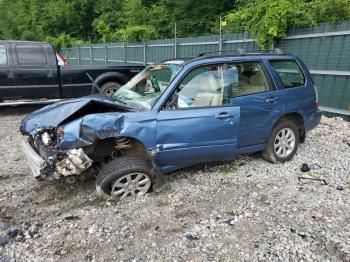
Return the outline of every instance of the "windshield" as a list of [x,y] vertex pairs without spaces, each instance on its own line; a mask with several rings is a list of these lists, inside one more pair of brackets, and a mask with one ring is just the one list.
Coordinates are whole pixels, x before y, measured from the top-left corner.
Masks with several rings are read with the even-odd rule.
[[112,98],[114,100],[126,103],[129,107],[137,107],[148,110],[152,108],[160,96],[166,89],[170,83],[173,78],[174,78],[181,68],[181,65],[173,64],[160,64],[156,65],[152,65],[146,68],[138,74],[116,92]]

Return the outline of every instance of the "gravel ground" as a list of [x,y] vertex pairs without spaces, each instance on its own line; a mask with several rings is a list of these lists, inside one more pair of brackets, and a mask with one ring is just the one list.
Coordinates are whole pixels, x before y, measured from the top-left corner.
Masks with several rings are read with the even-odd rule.
[[[324,118],[318,128],[309,133],[305,143],[301,146],[293,160],[284,164],[270,164],[261,159],[259,154],[239,156],[235,161],[197,166],[176,172],[171,174],[167,188],[162,193],[151,193],[141,198],[118,203],[99,201],[95,195],[94,181],[88,181],[73,185],[63,183],[35,182],[31,175],[19,145],[19,124],[21,119],[34,108],[6,109],[0,113],[0,163],[0,261],[157,261],[230,261],[253,260],[281,261],[309,260],[350,261],[350,124],[339,118]],[[313,165],[311,172],[303,173],[299,169],[304,162]],[[327,184],[318,180],[298,180],[299,176],[323,179]]]

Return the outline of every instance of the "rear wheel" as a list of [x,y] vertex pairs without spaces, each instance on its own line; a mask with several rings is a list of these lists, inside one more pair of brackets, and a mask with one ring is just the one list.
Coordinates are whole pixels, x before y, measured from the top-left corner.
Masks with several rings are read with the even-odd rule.
[[108,97],[112,97],[115,93],[121,86],[121,84],[117,82],[106,82],[108,83],[104,83],[100,88],[100,89],[102,93],[103,94]]
[[132,197],[141,196],[145,194],[150,190],[154,180],[154,175],[151,163],[145,157],[121,157],[110,162],[105,165],[99,173],[96,179],[96,188],[98,196],[107,199],[121,200],[131,196]]
[[281,120],[273,129],[266,145],[266,147],[263,153],[263,158],[272,163],[282,162],[281,163],[288,161],[293,158],[297,150],[299,143],[300,137],[299,139],[299,134],[298,130],[296,126],[293,122],[286,120]]

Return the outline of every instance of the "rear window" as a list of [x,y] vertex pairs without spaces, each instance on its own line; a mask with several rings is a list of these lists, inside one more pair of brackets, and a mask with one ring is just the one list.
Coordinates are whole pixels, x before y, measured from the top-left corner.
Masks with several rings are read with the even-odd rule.
[[19,65],[46,65],[47,63],[46,55],[45,54],[44,47],[39,45],[16,45],[16,52],[18,60]]
[[7,59],[6,50],[5,45],[0,45],[0,65],[6,65],[8,64]]
[[283,83],[286,88],[290,88],[294,87],[303,86],[305,83],[305,78],[300,68],[296,62],[291,60],[279,61],[281,60],[277,61],[270,61],[271,64],[277,72]]

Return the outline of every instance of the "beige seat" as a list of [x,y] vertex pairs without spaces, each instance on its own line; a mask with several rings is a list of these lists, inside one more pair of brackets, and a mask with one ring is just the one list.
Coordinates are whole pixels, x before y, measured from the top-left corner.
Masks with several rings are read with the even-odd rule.
[[195,97],[193,102],[192,107],[201,107],[214,106],[218,106],[222,104],[222,94],[220,86],[218,82],[213,75],[209,73],[209,74],[204,76],[204,75],[200,77],[199,82],[199,83],[201,87],[201,92],[197,93]]
[[238,80],[238,86],[245,86],[249,84],[249,78],[247,76],[243,75],[239,75]]
[[250,85],[255,86],[262,86],[262,87],[264,86],[264,82],[263,78],[261,74],[256,74],[252,76],[249,79],[249,81]]
[[262,75],[260,73],[254,75],[249,78],[249,82],[247,84],[238,86],[237,95],[238,96],[246,95],[250,94],[259,93],[267,91],[267,83],[265,83],[265,81]]

